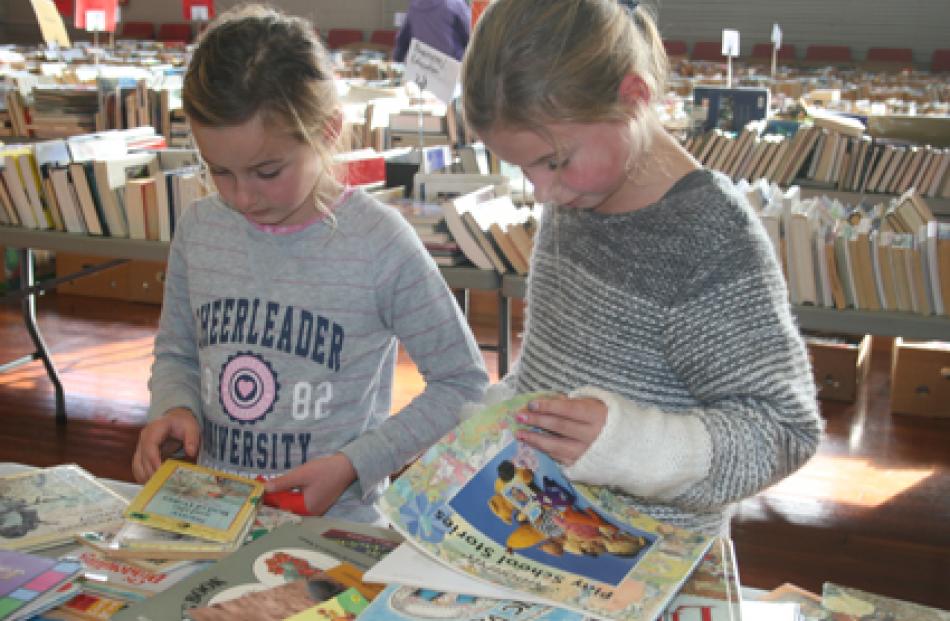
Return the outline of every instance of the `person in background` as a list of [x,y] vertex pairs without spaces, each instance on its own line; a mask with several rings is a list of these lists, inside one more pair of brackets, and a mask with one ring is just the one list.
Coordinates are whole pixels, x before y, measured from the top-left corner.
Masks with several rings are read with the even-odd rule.
[[412,39],[414,38],[460,61],[469,41],[471,30],[471,9],[465,0],[410,0],[405,19],[397,35],[393,58],[396,62],[404,62]]
[[[380,521],[373,504],[389,477],[459,422],[462,404],[481,397],[488,380],[482,356],[454,297],[411,225],[396,211],[346,183],[332,160],[343,122],[332,67],[309,22],[259,5],[222,14],[204,33],[192,57],[183,84],[183,106],[202,160],[218,191],[187,209],[178,223],[170,251],[166,287],[150,380],[149,422],[141,432],[132,465],[136,481],[146,481],[161,464],[163,443],[176,440],[200,465],[251,477],[264,476],[270,493],[298,487],[309,512],[368,522]],[[427,382],[423,393],[390,417],[397,347],[402,344]]]
[[462,100],[466,122],[495,156],[521,167],[545,207],[536,238],[527,284],[525,332],[521,354],[512,371],[488,391],[485,402],[492,403],[519,393],[545,391],[553,396],[535,400],[516,416],[525,426],[516,437],[562,464],[571,480],[610,487],[626,494],[632,507],[664,522],[711,534],[728,534],[732,506],[795,471],[817,451],[821,430],[815,388],[805,347],[790,311],[785,282],[765,230],[743,194],[724,175],[702,168],[663,127],[653,105],[664,96],[668,62],[654,21],[642,4],[630,13],[615,0],[494,0],[483,14],[462,63]]

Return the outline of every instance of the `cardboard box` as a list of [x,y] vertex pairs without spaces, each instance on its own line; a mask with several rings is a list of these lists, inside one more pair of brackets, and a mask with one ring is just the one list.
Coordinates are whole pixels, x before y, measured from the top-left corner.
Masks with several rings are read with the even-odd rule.
[[[58,293],[117,299],[127,299],[129,292],[129,264],[125,263],[66,283],[58,284],[57,289]],[[98,256],[79,255],[66,253],[56,253],[56,277],[62,277],[74,274],[84,269],[107,262],[111,259]]]
[[871,351],[871,336],[835,336],[806,334],[804,337],[808,348],[819,399],[850,402],[855,401],[859,389],[867,376]]
[[950,417],[950,342],[913,342],[896,337],[892,357],[890,403],[892,413],[940,417]]

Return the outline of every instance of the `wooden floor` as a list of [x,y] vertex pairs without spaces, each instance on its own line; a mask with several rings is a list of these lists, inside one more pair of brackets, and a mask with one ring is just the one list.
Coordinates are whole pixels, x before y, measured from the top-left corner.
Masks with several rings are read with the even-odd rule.
[[[888,409],[888,348],[875,347],[869,379],[856,404],[822,404],[827,431],[817,456],[795,475],[741,505],[732,527],[743,584],[768,589],[787,581],[817,592],[826,580],[950,610],[950,420],[892,416]],[[40,325],[62,375],[67,394],[69,421],[65,429],[54,425],[52,390],[41,365],[35,362],[0,375],[0,460],[40,465],[74,462],[101,476],[130,480],[130,461],[147,404],[146,382],[159,309],[155,306],[52,295],[40,300]],[[16,305],[0,302],[0,364],[33,352]],[[422,390],[422,383],[410,361],[401,354],[397,382],[397,407]],[[490,328],[476,327],[479,338],[490,342]],[[494,354],[485,353],[489,369],[496,369]]]

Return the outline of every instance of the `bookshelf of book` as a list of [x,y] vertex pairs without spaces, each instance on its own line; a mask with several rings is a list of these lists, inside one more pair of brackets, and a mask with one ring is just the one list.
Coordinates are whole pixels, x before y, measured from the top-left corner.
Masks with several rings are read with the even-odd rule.
[[[847,309],[842,310],[804,305],[794,305],[792,309],[802,330],[851,334],[872,334],[884,336],[899,336],[912,339],[950,341],[950,316],[923,315],[906,312],[872,311]],[[501,280],[501,295],[505,298],[523,298],[525,294],[526,278],[512,274],[505,274]]]
[[[22,358],[0,365],[0,372],[11,370],[27,362],[41,360],[54,387],[56,403],[56,422],[61,425],[66,423],[65,393],[57,371],[36,321],[36,300],[39,294],[62,283],[113,267],[129,260],[139,260],[165,262],[170,244],[166,242],[99,236],[93,236],[51,231],[34,230],[16,227],[0,227],[0,245],[20,250],[20,291],[13,293],[22,299],[24,323],[37,351]],[[449,287],[464,292],[463,308],[467,308],[467,294],[468,290],[495,291],[499,295],[498,338],[496,343],[480,345],[484,349],[498,353],[498,376],[503,378],[508,369],[510,346],[510,298],[500,295],[501,275],[494,271],[461,266],[444,266],[439,269]],[[32,267],[33,249],[98,256],[105,260],[102,264],[40,284],[36,284]]]
[[[891,194],[863,193],[836,190],[817,186],[811,186],[806,183],[795,183],[800,187],[802,198],[809,198],[823,196],[853,205],[863,201],[872,202],[887,202],[899,196]],[[925,202],[938,219],[950,220],[950,199],[928,197]]]

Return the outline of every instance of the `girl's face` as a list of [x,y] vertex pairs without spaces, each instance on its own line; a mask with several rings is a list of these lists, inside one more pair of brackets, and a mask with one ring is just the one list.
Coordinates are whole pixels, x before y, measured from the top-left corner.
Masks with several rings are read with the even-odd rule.
[[222,199],[230,206],[256,223],[266,225],[292,225],[305,223],[317,215],[314,192],[321,170],[318,156],[311,146],[301,141],[286,129],[265,125],[259,114],[241,125],[218,127],[204,126],[192,121],[191,129],[198,147]]
[[569,208],[586,209],[602,213],[619,213],[630,209],[627,195],[634,189],[628,182],[628,165],[634,147],[629,123],[619,121],[591,123],[556,123],[545,125],[550,136],[543,135],[532,129],[496,127],[479,135],[489,150],[502,159],[521,168],[534,187],[535,198],[540,202],[551,203]]

